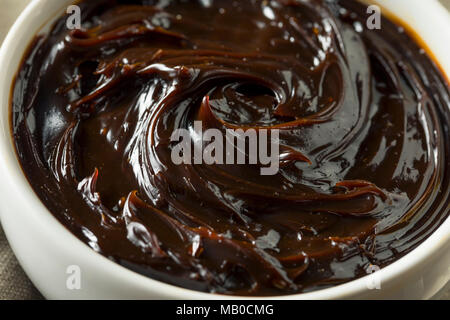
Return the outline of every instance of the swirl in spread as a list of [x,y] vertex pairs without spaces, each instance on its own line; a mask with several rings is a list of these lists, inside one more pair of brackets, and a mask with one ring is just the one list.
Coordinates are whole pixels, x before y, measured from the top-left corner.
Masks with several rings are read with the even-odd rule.
[[[91,248],[126,267],[147,276],[179,286],[207,292],[246,295],[279,295],[309,291],[349,281],[365,274],[370,265],[385,266],[416,247],[448,216],[449,171],[449,130],[449,91],[436,66],[402,28],[383,17],[381,30],[366,29],[366,6],[354,1],[285,0],[117,1],[81,1],[82,30],[67,30],[65,16],[56,21],[48,34],[36,38],[17,76],[13,94],[13,134],[21,164],[34,190],[57,218]],[[223,131],[230,128],[280,130],[280,170],[275,176],[261,176],[259,165],[195,164],[175,165],[171,160],[171,133],[178,128],[192,130],[194,121],[202,121],[204,127]]]

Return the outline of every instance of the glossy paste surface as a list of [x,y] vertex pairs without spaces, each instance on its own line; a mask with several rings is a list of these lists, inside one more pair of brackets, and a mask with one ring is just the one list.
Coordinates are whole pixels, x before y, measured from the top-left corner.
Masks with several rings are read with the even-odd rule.
[[[417,246],[448,216],[449,182],[449,88],[432,61],[399,26],[382,17],[380,30],[368,30],[366,7],[355,0],[251,1],[213,0],[193,1],[157,0],[139,1],[81,1],[82,30],[67,30],[65,16],[57,21],[48,35],[36,37],[18,73],[12,95],[12,126],[17,152],[24,171],[36,193],[60,221],[89,247],[132,270],[171,284],[200,291],[245,295],[282,295],[314,290],[342,283],[364,275],[371,266],[386,266]],[[179,127],[193,131],[194,121],[202,121],[204,129],[277,129],[280,133],[280,171],[274,176],[261,176],[259,165],[207,164],[175,165],[171,159],[171,134]]]

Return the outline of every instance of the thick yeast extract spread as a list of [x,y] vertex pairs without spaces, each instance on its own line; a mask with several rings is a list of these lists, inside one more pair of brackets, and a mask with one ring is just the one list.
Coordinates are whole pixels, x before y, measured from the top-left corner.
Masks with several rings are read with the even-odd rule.
[[[285,295],[324,288],[364,276],[371,266],[385,266],[412,250],[431,234],[449,215],[449,87],[432,61],[402,27],[382,17],[380,29],[368,30],[366,6],[354,0],[202,1],[148,0],[136,1],[79,1],[82,17],[82,29],[68,30],[65,17],[61,17],[46,35],[35,38],[18,72],[12,95],[12,129],[18,156],[29,182],[44,204],[66,227],[91,248],[123,266],[157,280],[200,291],[240,295]],[[172,132],[185,128],[195,141],[195,122],[205,129],[279,132],[279,170],[274,175],[262,175],[258,164],[207,163],[174,164]]]

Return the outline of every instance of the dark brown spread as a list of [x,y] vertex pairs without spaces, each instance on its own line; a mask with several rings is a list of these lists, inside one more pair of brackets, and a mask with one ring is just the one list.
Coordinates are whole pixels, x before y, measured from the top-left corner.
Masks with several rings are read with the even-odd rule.
[[[449,87],[432,61],[402,27],[382,17],[380,30],[366,28],[367,7],[354,0],[250,1],[215,0],[191,1],[153,0],[80,1],[82,29],[68,30],[65,16],[58,19],[45,36],[36,37],[18,73],[12,93],[12,129],[17,152],[24,171],[37,195],[61,222],[91,248],[123,266],[154,279],[200,291],[241,295],[278,295],[304,292],[332,286],[363,276],[374,266],[382,267],[400,258],[424,241],[449,215]],[[279,130],[280,166],[277,175],[261,176],[259,164],[173,164],[171,134],[180,127],[194,134],[194,121],[202,121],[204,129],[213,128],[223,131],[230,128]]]

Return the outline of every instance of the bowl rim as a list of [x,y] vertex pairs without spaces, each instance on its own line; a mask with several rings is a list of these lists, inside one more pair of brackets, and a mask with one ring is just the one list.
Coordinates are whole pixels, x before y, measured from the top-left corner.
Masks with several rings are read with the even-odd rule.
[[[6,210],[10,210],[15,206],[22,215],[26,215],[29,222],[45,234],[49,241],[62,250],[69,251],[88,264],[102,271],[106,277],[120,277],[131,286],[149,292],[158,291],[164,296],[176,299],[256,299],[260,300],[271,299],[338,299],[350,296],[355,296],[368,290],[367,283],[374,280],[376,275],[383,284],[408,272],[430,258],[450,241],[450,216],[424,241],[420,245],[404,256],[373,274],[368,275],[333,287],[310,292],[279,296],[257,297],[232,296],[200,292],[175,286],[141,275],[118,264],[91,249],[74,235],[62,224],[57,220],[36,195],[24,174],[19,163],[10,131],[10,95],[18,65],[12,62],[18,49],[18,54],[23,55],[25,51],[20,49],[18,42],[24,38],[32,39],[38,33],[46,22],[37,12],[45,12],[44,17],[54,17],[47,12],[60,10],[48,10],[49,5],[56,2],[44,0],[33,0],[21,14],[9,32],[0,50],[0,65],[7,65],[12,64],[15,71],[12,76],[5,72],[0,73],[0,83],[6,83],[0,86],[0,152],[3,161],[0,161],[0,175],[3,179],[0,199],[16,199],[15,204],[9,206]],[[443,10],[449,14],[437,0],[427,1],[428,11],[436,13]],[[42,22],[41,27],[26,34],[30,26]],[[450,69],[448,65],[442,64],[443,71],[450,79]],[[62,9],[73,1],[66,0],[60,1]],[[6,215],[2,209],[0,213],[0,218]],[[446,23],[450,31],[450,19],[444,23]],[[35,284],[39,287],[37,279],[31,279]],[[381,4],[385,0],[372,0]],[[26,41],[25,48],[27,48],[30,41]]]

